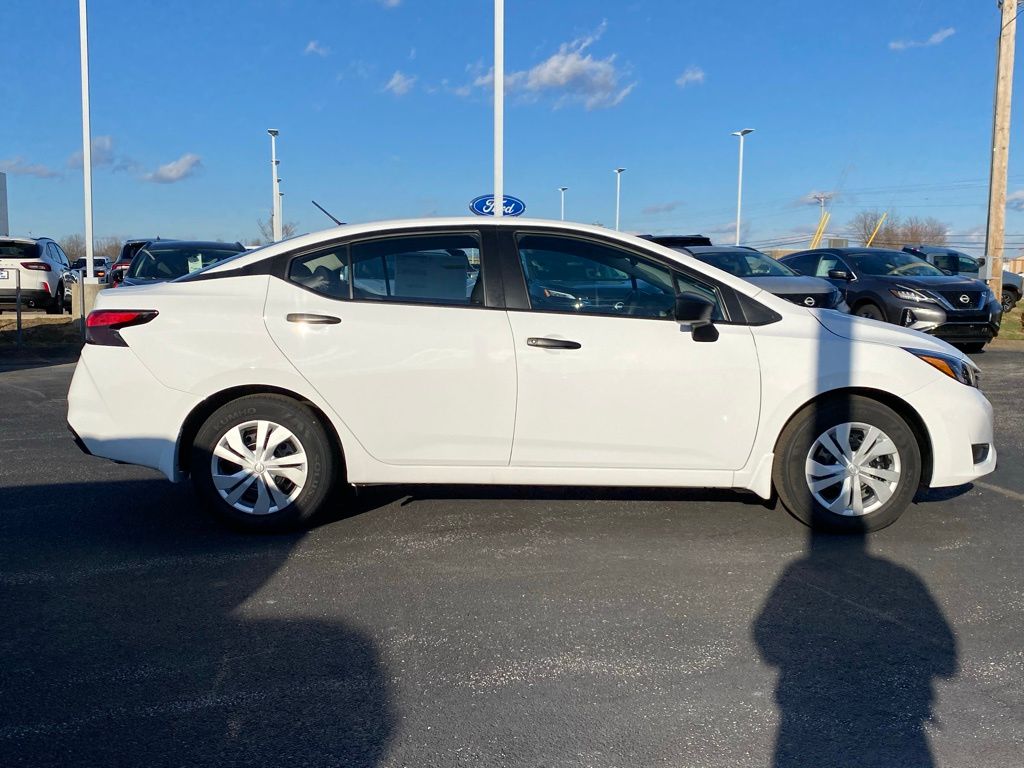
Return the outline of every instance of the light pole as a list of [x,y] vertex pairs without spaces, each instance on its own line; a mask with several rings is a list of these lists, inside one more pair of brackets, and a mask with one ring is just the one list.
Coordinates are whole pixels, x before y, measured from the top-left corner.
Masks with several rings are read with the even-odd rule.
[[[85,282],[91,283],[96,282],[94,278],[94,264],[92,185],[90,108],[88,57],[88,37],[86,0],[79,0],[80,33],[81,85],[83,160],[84,197],[85,228],[86,272]],[[63,302],[62,297],[57,298]]]
[[503,124],[504,102],[504,0],[494,0],[494,77],[493,81],[494,91],[494,181],[494,216],[499,217],[504,216],[503,171]]
[[616,231],[620,231],[620,210],[621,188],[621,174],[627,169],[620,167],[613,170],[616,175],[616,199],[615,222],[615,227]]
[[739,137],[739,164],[738,181],[737,204],[736,231],[736,245],[740,245],[740,235],[742,196],[743,170],[744,142],[746,136],[754,131],[754,129],[746,128],[732,133],[732,135]]
[[563,222],[565,219],[565,193],[569,188],[565,186],[561,186],[557,189],[560,193],[561,201],[561,215],[560,217]]
[[271,138],[272,189],[273,198],[272,211],[272,234],[274,242],[280,241],[283,236],[283,230],[281,196],[279,187],[280,179],[278,175],[278,166],[279,162],[276,155],[276,138],[279,134],[279,129],[268,129],[267,131]]

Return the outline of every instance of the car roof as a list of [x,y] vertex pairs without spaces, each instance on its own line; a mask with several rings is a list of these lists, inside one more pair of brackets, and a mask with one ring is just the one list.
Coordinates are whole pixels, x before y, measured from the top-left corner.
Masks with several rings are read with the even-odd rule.
[[0,241],[9,242],[14,242],[30,244],[34,244],[43,241],[51,241],[51,238],[45,237],[33,238],[29,237],[7,236],[0,236]]
[[[601,226],[547,219],[516,217],[459,216],[410,219],[398,219],[348,224],[298,236],[267,245],[255,250],[243,252],[238,256],[207,268],[204,272],[210,274],[233,271],[278,255],[325,245],[342,238],[379,234],[400,234],[404,230],[439,230],[468,227],[479,228],[490,227],[530,229],[535,228],[572,235],[589,235],[620,242],[627,247],[660,250],[663,258],[700,269],[706,269],[707,265],[690,255],[633,234],[618,231]],[[749,282],[719,270],[715,278],[746,295],[754,296],[764,291]]]
[[154,240],[145,242],[151,243],[153,247],[149,250],[155,250],[158,245],[160,250],[175,248],[217,248],[222,249],[226,247],[230,249],[237,249],[244,250],[244,246],[236,242],[210,241],[184,240]]

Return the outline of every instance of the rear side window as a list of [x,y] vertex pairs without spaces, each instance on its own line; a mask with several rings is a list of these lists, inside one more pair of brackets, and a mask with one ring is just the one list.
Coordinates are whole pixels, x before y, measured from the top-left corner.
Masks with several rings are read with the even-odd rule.
[[317,293],[336,299],[350,299],[348,275],[349,258],[347,245],[340,245],[301,256],[293,260],[289,267],[288,279]]
[[815,275],[816,268],[819,260],[819,254],[814,253],[810,254],[806,254],[785,259],[784,264],[794,270],[803,275]]
[[453,233],[449,234],[420,235],[373,240],[352,244],[350,248],[352,296],[355,299],[450,305],[483,305],[483,289],[479,238],[475,234]]

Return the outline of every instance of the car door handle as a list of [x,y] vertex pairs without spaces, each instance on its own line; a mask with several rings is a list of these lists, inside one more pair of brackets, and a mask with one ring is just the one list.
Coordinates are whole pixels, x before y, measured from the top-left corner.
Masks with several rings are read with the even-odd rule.
[[331,325],[341,323],[341,318],[328,315],[301,313],[289,313],[286,317],[287,321],[293,323]]
[[570,350],[580,349],[582,345],[578,342],[567,340],[542,337],[528,337],[527,342],[528,346],[550,349],[572,349]]

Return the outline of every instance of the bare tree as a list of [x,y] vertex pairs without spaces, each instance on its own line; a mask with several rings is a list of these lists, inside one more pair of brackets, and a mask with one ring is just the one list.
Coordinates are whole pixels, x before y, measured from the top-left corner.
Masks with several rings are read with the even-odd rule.
[[122,243],[122,238],[114,236],[101,237],[94,240],[94,258],[107,258],[112,261],[116,260],[120,254]]
[[[905,245],[916,244],[945,245],[948,226],[934,218],[910,217],[904,220],[894,211],[887,216],[871,245],[875,247],[899,249]],[[884,212],[877,210],[865,210],[856,214],[847,227],[852,236],[862,245],[866,245]]]
[[[261,234],[259,240],[259,244],[268,244],[274,242],[273,234],[272,217],[269,217],[267,220],[257,219],[257,226]],[[297,223],[285,221],[282,226],[282,238],[286,238],[295,234],[297,230]]]
[[71,262],[75,261],[86,256],[85,238],[80,234],[75,233],[64,237],[59,240],[59,245]]

